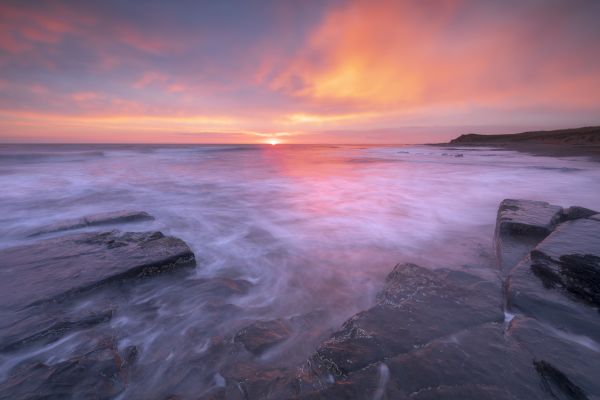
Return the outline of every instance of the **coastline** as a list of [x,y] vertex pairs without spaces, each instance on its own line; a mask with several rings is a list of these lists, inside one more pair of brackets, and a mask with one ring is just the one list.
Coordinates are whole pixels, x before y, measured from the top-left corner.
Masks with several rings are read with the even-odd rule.
[[567,145],[551,144],[529,143],[441,143],[439,144],[428,144],[428,146],[432,146],[446,148],[461,148],[470,147],[474,148],[483,147],[496,148],[499,150],[509,150],[516,151],[536,156],[561,157],[586,157],[591,161],[600,162],[600,146],[592,145]]
[[533,131],[510,134],[491,135],[470,133],[461,135],[447,143],[434,144],[435,146],[448,147],[489,147],[517,151],[538,156],[563,157],[587,157],[592,161],[600,162],[600,127],[594,126],[546,131]]

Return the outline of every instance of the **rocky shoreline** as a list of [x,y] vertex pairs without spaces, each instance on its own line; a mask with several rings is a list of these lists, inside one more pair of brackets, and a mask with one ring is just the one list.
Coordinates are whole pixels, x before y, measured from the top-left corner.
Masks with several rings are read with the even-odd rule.
[[[193,398],[222,399],[345,399],[362,398],[385,399],[600,399],[600,276],[600,213],[580,207],[563,208],[539,201],[506,199],[500,204],[495,231],[496,266],[488,271],[476,271],[458,266],[432,270],[410,263],[398,264],[388,276],[373,306],[349,318],[336,332],[311,338],[320,343],[309,358],[295,367],[270,367],[263,357],[285,342],[302,340],[324,316],[319,312],[279,319],[250,321],[225,337],[214,337],[198,364],[217,368],[213,383]],[[110,301],[93,307],[81,306],[82,299],[101,288],[130,285],[165,274],[184,274],[196,265],[196,257],[184,241],[158,232],[123,232],[115,230],[65,234],[61,232],[98,226],[152,220],[152,216],[138,211],[124,211],[84,217],[36,230],[34,236],[53,235],[22,246],[0,250],[0,298],[5,317],[0,342],[0,355],[17,354],[25,349],[47,346],[74,332],[89,331],[89,342],[72,351],[71,356],[53,363],[20,361],[0,385],[0,399],[59,398],[114,398],[123,394],[136,370],[136,360],[144,350],[134,345],[120,346],[114,338],[94,334],[96,328],[110,322],[116,310]],[[251,283],[224,278],[198,281],[198,289],[210,293],[215,317],[239,311],[226,298],[249,290]],[[189,398],[177,392],[178,382],[168,382],[158,399]],[[180,380],[194,380],[187,370]]]

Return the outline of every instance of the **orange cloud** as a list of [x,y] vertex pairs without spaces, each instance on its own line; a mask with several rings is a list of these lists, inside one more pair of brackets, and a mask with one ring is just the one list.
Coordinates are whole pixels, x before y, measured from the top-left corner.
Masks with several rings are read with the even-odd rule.
[[[570,42],[564,16],[555,10],[551,13],[542,7],[527,9],[520,14],[494,15],[494,9],[478,10],[483,14],[460,15],[467,11],[478,11],[477,2],[448,1],[430,2],[380,1],[376,2],[358,1],[345,4],[329,13],[320,25],[307,40],[305,47],[270,84],[273,89],[320,104],[343,104],[366,110],[389,110],[475,103],[480,106],[553,105],[600,105],[600,76],[598,69],[586,60],[587,70],[578,67],[576,76],[572,71],[581,58],[580,48]],[[555,47],[548,50],[547,42],[553,42]]]
[[71,94],[72,99],[78,102],[83,102],[97,99],[99,96],[97,93],[93,92],[79,92]]

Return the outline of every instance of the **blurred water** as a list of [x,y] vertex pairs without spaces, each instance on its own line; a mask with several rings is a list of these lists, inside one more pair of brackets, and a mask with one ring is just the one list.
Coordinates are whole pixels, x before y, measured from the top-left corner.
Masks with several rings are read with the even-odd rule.
[[[600,210],[600,165],[581,159],[558,159],[483,148],[442,148],[422,146],[215,146],[169,146],[0,145],[0,248],[29,242],[25,235],[36,227],[66,219],[106,211],[137,208],[155,215],[155,222],[118,227],[125,230],[158,230],[180,237],[188,243],[199,259],[197,270],[190,277],[168,277],[146,282],[110,296],[115,315],[108,326],[98,328],[117,340],[121,347],[133,344],[141,349],[136,373],[129,387],[136,393],[169,392],[165,380],[177,381],[178,388],[196,393],[223,382],[218,372],[227,358],[209,362],[203,357],[219,337],[226,338],[252,320],[305,314],[318,309],[321,313],[317,329],[324,332],[372,304],[386,274],[399,262],[412,261],[431,268],[467,266],[476,271],[491,271],[492,237],[497,207],[503,198],[538,199],[565,206],[577,205]],[[49,363],[65,358],[88,337],[81,331],[47,347],[0,358],[0,380],[20,361],[32,358]],[[237,308],[234,313],[209,312],[215,297],[205,280],[217,277],[245,280],[252,284],[248,293],[226,299]],[[263,357],[265,363],[276,365],[296,362],[308,356],[316,344],[318,335],[289,341]],[[106,301],[106,292],[84,300],[75,307],[91,308]]]

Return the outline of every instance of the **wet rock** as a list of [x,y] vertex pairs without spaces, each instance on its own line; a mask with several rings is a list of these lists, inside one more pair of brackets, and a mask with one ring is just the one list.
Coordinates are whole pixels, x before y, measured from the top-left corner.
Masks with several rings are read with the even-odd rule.
[[600,340],[600,320],[597,309],[600,305],[600,221],[587,218],[565,222],[557,227],[555,231],[538,245],[531,253],[530,257],[523,260],[509,275],[507,286],[508,305],[510,309],[551,323],[555,326]]
[[397,388],[396,385],[390,383],[389,369],[385,363],[378,363],[369,366],[337,381],[332,384],[323,383],[323,387],[316,387],[306,393],[302,393],[291,398],[306,400],[350,399],[402,400],[409,399],[407,395]]
[[295,389],[295,379],[292,371],[281,368],[262,367],[253,363],[238,363],[233,371],[229,371],[225,391],[225,398],[233,400],[258,399],[280,399],[293,398],[298,393]]
[[285,321],[281,319],[266,321],[258,321],[241,330],[235,335],[234,340],[236,342],[242,343],[247,350],[255,355],[260,355],[272,347],[284,341],[289,338],[292,332],[291,326]]
[[509,233],[512,235],[522,235],[527,236],[531,235],[546,236],[551,233],[559,220],[562,212],[562,208],[545,202],[537,201],[506,199],[501,202],[498,213],[497,222],[497,226],[499,234]]
[[600,383],[595,374],[590,372],[600,370],[600,344],[595,342],[584,336],[573,335],[548,325],[543,324],[531,318],[517,317],[511,323],[508,332],[509,337],[524,351],[530,354],[534,366],[543,384],[544,390],[556,398],[570,399],[579,397],[568,397],[569,393],[585,393],[594,398],[600,397]]
[[517,400],[508,390],[494,386],[478,385],[461,385],[459,386],[441,386],[430,388],[425,388],[411,396],[410,399],[419,400],[437,400],[441,399],[448,400],[484,399],[505,400]]
[[67,334],[76,331],[90,328],[102,323],[109,321],[112,317],[113,312],[110,310],[105,312],[92,314],[84,316],[79,319],[49,320],[45,321],[48,325],[33,333],[30,331],[24,331],[23,328],[31,328],[30,326],[20,327],[19,332],[3,339],[0,345],[0,352],[14,352],[30,346],[39,345],[45,345],[56,341]]
[[29,235],[29,237],[39,236],[45,234],[94,226],[139,222],[143,221],[154,220],[154,217],[147,213],[142,211],[136,211],[125,210],[121,211],[117,211],[95,214],[79,218],[62,221],[39,229]]
[[424,347],[407,354],[396,357],[386,362],[390,371],[390,383],[405,391],[410,398],[435,398],[435,393],[441,398],[458,398],[469,399],[492,398],[543,399],[547,397],[540,391],[529,355],[505,337],[503,324],[487,323],[436,340]]
[[78,356],[54,363],[34,363],[22,366],[0,385],[0,399],[57,399],[78,398],[111,399],[123,392],[128,383],[132,365],[134,364],[137,354],[137,349],[133,346],[127,348],[120,352],[112,341],[107,340],[93,350]]
[[539,270],[543,270],[555,280],[551,286],[561,288],[576,298],[596,307],[600,307],[600,221],[587,219],[581,219],[561,224],[557,230],[531,252],[532,268],[536,267]]
[[542,380],[542,383],[544,388],[548,394],[557,399],[572,400],[588,400],[586,394],[565,375],[559,370],[549,363],[543,361],[534,361],[534,365]]
[[593,210],[578,206],[572,206],[564,210],[562,220],[573,220],[583,218],[588,218],[598,214],[598,212]]
[[313,364],[336,376],[342,376],[389,357],[409,352],[437,338],[488,322],[498,322],[504,319],[501,306],[501,282],[488,281],[465,272],[445,269],[429,270],[413,264],[402,264],[395,267],[391,274],[387,277],[385,287],[379,295],[377,304],[370,309],[356,315],[347,321],[340,330],[320,346],[312,360]]
[[496,252],[499,266],[502,272],[506,273],[527,255],[531,249],[552,232],[556,225],[561,219],[563,211],[561,207],[538,201],[506,199],[501,202],[498,212],[496,224],[495,238]]
[[299,397],[303,399],[352,398],[403,399],[546,399],[547,395],[541,390],[531,356],[505,335],[503,323],[486,323],[441,337],[405,353],[394,356],[352,372],[334,380],[323,379],[313,386],[314,390]]
[[67,297],[91,290],[106,284],[130,279],[146,277],[181,268],[195,266],[195,257],[189,247],[181,240],[174,237],[165,236],[159,232],[150,232],[140,233],[112,231],[113,232],[75,234],[42,241],[27,245],[0,250],[0,307],[11,311],[50,301],[59,301]]

